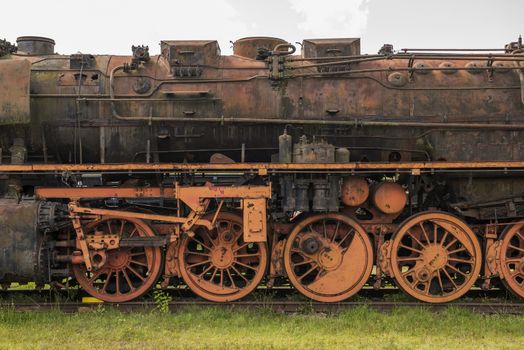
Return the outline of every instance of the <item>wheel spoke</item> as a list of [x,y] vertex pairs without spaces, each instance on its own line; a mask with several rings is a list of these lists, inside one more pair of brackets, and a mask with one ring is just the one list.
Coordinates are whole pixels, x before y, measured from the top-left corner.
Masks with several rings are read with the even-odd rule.
[[140,276],[140,272],[139,274],[135,269],[128,265],[127,268],[134,274],[143,281],[145,281],[146,278],[141,275]]
[[520,252],[524,252],[524,249],[519,247],[517,247],[513,245],[509,244],[509,247]]
[[410,275],[411,273],[412,275],[414,271],[411,267],[411,269],[408,269],[408,270],[401,273],[402,278],[403,277],[406,277]]
[[113,272],[113,270],[109,270],[109,273],[108,274],[105,282],[102,289],[103,292],[106,292],[106,290],[109,284],[109,282],[112,276]]
[[210,263],[212,261],[208,259],[209,260],[207,260],[193,264],[187,265],[187,269],[193,268],[194,267],[206,264],[206,263]]
[[423,258],[419,256],[417,257],[407,257],[397,258],[398,263],[399,262],[403,262],[418,261],[423,260]]
[[449,264],[446,264],[446,266],[450,268],[454,271],[464,276],[464,277],[468,277],[468,274],[465,273],[461,271],[455,267]]
[[404,244],[400,244],[399,247],[410,250],[419,254],[422,254],[422,251],[405,245]]
[[235,261],[235,264],[239,265],[243,267],[248,268],[254,271],[257,271],[258,269],[259,268],[255,268],[249,265],[242,263],[238,261]]
[[248,254],[243,254],[235,255],[236,258],[254,257],[259,257],[259,254],[257,253],[252,253]]
[[420,227],[429,245],[430,242],[431,244],[430,238],[429,240],[429,236],[424,227],[422,221],[420,224],[419,222],[419,227]]
[[467,251],[465,247],[461,247],[459,248],[448,252],[449,255],[460,252],[465,251]]
[[240,272],[232,265],[231,268],[235,271],[237,275],[241,277],[248,285],[250,281]]
[[136,289],[133,285],[126,270],[126,268],[125,267],[122,271],[123,274],[125,279],[131,290],[132,291],[136,290]]
[[351,226],[350,228],[345,235],[341,241],[337,244],[339,247],[343,245],[342,244],[350,234],[354,232],[354,230]]
[[294,267],[305,265],[310,263],[314,261],[315,260],[310,259],[309,260],[301,261],[303,262],[294,263]]
[[456,291],[457,289],[458,291],[458,287],[457,285],[450,275],[447,271],[446,269],[442,269],[442,270],[446,276],[453,285]]
[[219,268],[215,267],[212,274],[210,279],[208,280],[213,283],[213,281],[218,271],[218,269]]
[[298,275],[298,280],[300,281],[304,280],[302,279],[311,273],[311,272],[318,268],[318,266],[316,263],[311,265],[313,266],[303,274],[299,276]]
[[226,269],[228,276],[232,284],[233,288],[237,289],[237,287],[232,276],[230,270],[228,269],[230,268]]
[[340,221],[337,221],[336,227],[333,235],[331,239],[332,244],[335,240],[337,236],[340,224]]
[[415,240],[417,244],[423,248],[427,246],[424,244],[417,238],[411,233],[412,232],[408,230],[406,233],[413,239]]
[[430,294],[430,289],[432,278],[429,279],[429,280],[423,283],[424,285],[424,294],[429,296]]
[[130,264],[131,263],[142,266],[147,267],[148,267],[150,266],[146,263],[140,262],[136,260],[132,260],[134,259],[130,260]]
[[246,247],[250,244],[251,244],[249,241],[248,243],[244,243],[244,244],[237,247],[238,248],[233,249],[233,252],[237,252],[237,251],[242,249],[242,248]]
[[205,253],[200,252],[189,250],[188,250],[187,253],[187,255],[194,255],[208,257],[211,255],[207,253]]
[[103,269],[100,270],[94,273],[93,274],[91,277],[88,281],[88,283],[92,284],[104,271],[105,273],[105,270]]
[[130,257],[141,256],[146,255],[146,252],[144,251],[139,251],[141,252],[130,253],[129,255]]
[[117,295],[121,294],[120,289],[120,270],[116,270],[115,272],[116,278],[116,293]]
[[215,242],[211,237],[208,231],[207,230],[203,230],[212,247],[216,247],[214,246],[216,245]]
[[294,248],[292,248],[291,251],[291,253],[295,253],[300,255],[302,257],[306,259],[309,259],[309,257],[301,250]]
[[452,241],[445,246],[444,248],[447,250],[458,241],[454,236],[452,240]]
[[129,237],[133,237],[136,232],[138,231],[138,227],[136,226],[134,226],[134,228],[132,232],[130,233]]
[[311,224],[309,225],[308,226],[308,227],[311,233],[312,232],[313,232],[320,235],[315,229],[314,230]]
[[448,260],[451,261],[461,263],[470,264],[470,265],[474,263],[474,260],[468,260],[457,258],[449,257]]
[[443,246],[444,246],[445,242],[445,241],[447,238],[449,234],[449,233],[446,229],[442,238],[441,237],[440,245]]
[[197,276],[200,278],[201,278],[214,267],[214,266],[210,264],[205,270],[204,268],[204,271]]
[[212,249],[203,243],[199,240],[195,238],[195,236],[191,237],[190,238],[190,239],[196,242],[205,248],[209,251],[213,250]]
[[441,293],[443,296],[444,292],[444,287],[442,282],[441,273],[440,274],[441,269],[438,269],[437,272],[437,277],[440,289],[441,289]]

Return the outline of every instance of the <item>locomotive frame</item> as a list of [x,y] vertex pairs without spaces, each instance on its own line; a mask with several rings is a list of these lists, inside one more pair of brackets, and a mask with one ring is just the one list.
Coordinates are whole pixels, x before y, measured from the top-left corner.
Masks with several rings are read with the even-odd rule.
[[[11,164],[0,164],[1,185],[8,189],[0,204],[0,245],[7,252],[0,264],[1,280],[7,287],[11,281],[35,281],[63,289],[76,282],[91,295],[107,302],[125,302],[145,295],[152,288],[184,285],[208,301],[225,302],[243,298],[264,282],[268,288],[287,283],[306,296],[320,302],[337,302],[353,296],[367,283],[378,289],[390,282],[410,296],[428,303],[452,302],[475,286],[485,289],[504,286],[519,297],[524,297],[524,198],[521,193],[524,164],[519,138],[523,130],[524,77],[522,40],[510,44],[500,53],[441,54],[414,52],[395,53],[386,44],[377,55],[360,55],[359,39],[304,40],[304,58],[292,56],[296,47],[276,38],[246,38],[235,42],[235,58],[223,58],[215,41],[162,41],[162,55],[151,58],[146,46],[132,46],[132,57],[77,55],[55,57],[50,39],[25,37],[18,44],[30,54],[17,56],[15,46],[0,41],[0,55],[17,57],[1,68],[12,85],[0,83],[0,120],[9,134]],[[261,126],[247,131],[257,134],[254,161],[245,162],[248,150],[242,143],[240,163],[223,154],[213,155],[210,163],[159,160],[162,150],[152,150],[153,123],[160,123],[155,138],[167,139],[170,131],[161,123],[203,124],[203,134],[231,144],[238,141],[221,128],[231,124]],[[375,145],[372,160],[365,156],[350,160],[350,153],[370,146],[339,147],[303,136],[294,145],[287,130],[301,125],[303,133],[324,138],[319,127],[347,126],[351,134],[328,134],[327,139],[353,138],[387,140],[388,129],[402,130],[400,145],[409,128],[442,133],[430,141],[420,135],[405,142],[414,148]],[[70,164],[51,161],[43,125],[74,131],[74,135],[55,133],[65,141],[53,145],[57,160],[64,156],[63,144],[69,147]],[[27,148],[20,134],[30,134],[44,162],[27,164]],[[148,130],[149,138],[122,142],[125,127]],[[123,135],[113,135],[117,146],[110,150],[106,128],[115,126]],[[271,156],[276,132],[284,126],[275,159]],[[146,155],[143,163],[128,162],[132,153]],[[270,114],[272,101],[280,106],[278,117]],[[73,119],[54,119],[53,108],[65,115]],[[174,138],[189,139],[197,135],[185,131]],[[342,80],[358,79],[362,85],[346,85]],[[501,194],[491,198],[490,181]],[[162,90],[162,85],[175,84],[176,90]],[[86,137],[84,127],[98,130]],[[230,92],[225,83],[239,83]],[[153,115],[154,107],[166,115]],[[347,102],[345,93],[357,100]],[[469,186],[479,177],[482,183]],[[261,118],[252,112],[262,110]]]

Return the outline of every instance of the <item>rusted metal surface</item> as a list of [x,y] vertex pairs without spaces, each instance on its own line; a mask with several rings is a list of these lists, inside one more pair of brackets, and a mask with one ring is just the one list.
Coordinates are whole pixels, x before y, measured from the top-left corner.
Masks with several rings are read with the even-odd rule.
[[461,220],[448,213],[430,212],[415,215],[402,224],[394,236],[391,243],[391,270],[396,282],[400,288],[413,297],[429,303],[450,302],[464,295],[473,285],[477,279],[481,268],[481,249],[477,238],[471,229]]
[[424,171],[428,172],[442,170],[461,170],[494,169],[502,170],[509,169],[524,169],[524,161],[496,161],[474,162],[454,162],[442,161],[440,162],[401,162],[367,163],[353,162],[344,164],[340,163],[323,163],[309,164],[287,163],[245,163],[223,164],[201,163],[171,163],[149,164],[140,163],[122,164],[35,164],[13,165],[0,165],[0,172],[57,172],[62,171],[83,172],[112,171],[153,171],[157,170],[172,171],[253,171],[258,172],[263,171],[267,172],[292,171],[350,171],[355,170],[370,171],[374,170],[391,171],[402,170],[419,174]]
[[524,298],[524,222],[518,222],[508,226],[501,237],[498,260],[501,277],[504,284],[510,291],[520,298]]
[[284,262],[287,275],[294,287],[304,295],[314,300],[324,302],[338,302],[348,298],[357,293],[363,286],[369,278],[373,264],[373,257],[371,241],[360,225],[352,219],[340,214],[321,214],[304,219],[294,227],[287,240],[284,250]]
[[[47,144],[50,154],[59,154],[62,159],[69,159],[69,150],[73,150],[70,161],[79,161],[81,151],[83,162],[100,161],[102,154],[105,162],[125,162],[129,153],[146,152],[148,139],[151,145],[158,144],[156,120],[163,122],[163,135],[171,135],[160,143],[160,148],[169,149],[209,148],[211,139],[214,146],[238,147],[243,143],[252,147],[275,147],[280,124],[310,125],[308,133],[317,135],[319,126],[326,125],[332,134],[328,141],[335,144],[344,141],[343,134],[359,136],[385,133],[391,126],[449,129],[463,128],[469,135],[474,128],[514,130],[521,127],[523,107],[518,98],[521,92],[520,68],[513,63],[522,61],[522,54],[438,54],[412,53],[389,56],[358,56],[359,51],[353,48],[356,39],[305,40],[308,46],[311,42],[318,52],[312,58],[281,57],[286,88],[275,87],[268,79],[270,69],[267,62],[250,60],[237,56],[221,56],[216,41],[162,41],[162,53],[127,73],[117,72],[109,85],[109,76],[114,69],[132,61],[133,56],[93,56],[92,64],[83,64],[71,70],[68,56],[25,57],[32,61],[32,113],[49,127],[47,139],[58,140]],[[449,152],[440,145],[450,144],[457,150],[455,139],[468,140],[466,135],[440,134],[430,140],[440,144],[432,148],[435,160],[441,157],[457,161],[476,160],[480,155],[457,151]],[[501,157],[519,137],[508,134],[511,140],[499,146],[491,145],[482,154],[483,160],[495,160]],[[406,85],[396,87],[387,81],[390,73],[401,74]],[[35,134],[30,143],[37,153],[43,148],[40,135]],[[102,147],[107,152],[100,151],[99,127],[108,127]],[[120,116],[132,118],[112,123],[113,103]],[[145,139],[136,135],[144,135],[149,119],[155,124],[151,134]],[[399,130],[399,137],[409,138],[415,134],[414,130]],[[79,117],[79,124],[66,116],[71,107]],[[162,156],[167,161],[181,161],[181,155],[172,154]],[[482,74],[472,74],[467,65],[473,61]],[[209,91],[204,95],[182,95],[178,92]],[[359,137],[354,146],[364,146],[366,141]],[[390,147],[398,147],[399,141],[389,140]],[[329,65],[301,69],[316,63]],[[387,159],[382,155],[373,157],[378,161]],[[247,129],[238,127],[238,123],[248,124]],[[192,136],[178,138],[177,133]],[[344,129],[342,134],[332,129]],[[521,159],[516,155],[508,159]],[[444,62],[450,66],[440,66]]]
[[30,122],[30,102],[29,95],[30,87],[31,65],[29,61],[25,60],[0,60],[0,125],[26,124]]
[[336,58],[339,56],[356,56],[360,55],[360,38],[343,38],[339,39],[306,39],[303,41],[302,52],[302,57],[307,59],[320,57],[327,58],[331,57]]
[[242,38],[234,42],[233,47],[233,54],[242,57],[252,59],[264,59],[264,53],[272,51],[277,45],[283,44],[287,44],[286,41],[278,38],[268,37],[248,37]]
[[[35,38],[20,40],[18,55],[10,44],[0,43],[0,118],[5,128],[0,129],[0,191],[16,199],[35,197],[69,205],[69,213],[50,210],[37,215],[50,248],[48,279],[58,285],[73,272],[83,288],[101,299],[118,302],[142,296],[163,272],[163,289],[179,278],[198,295],[213,301],[237,300],[249,294],[265,276],[269,261],[268,287],[290,282],[299,292],[316,301],[337,302],[352,296],[370,281],[377,290],[391,277],[410,296],[432,303],[447,302],[462,296],[476,281],[487,291],[501,280],[520,297],[522,240],[518,223],[524,212],[523,154],[524,110],[524,54],[521,40],[509,44],[498,52],[428,52],[424,49],[397,53],[386,44],[378,55],[360,55],[360,39],[305,39],[301,56],[295,54],[295,46],[276,38],[254,37],[236,41],[233,56],[222,56],[216,40],[161,41],[161,55],[151,56],[147,45],[133,45],[129,56],[79,54],[54,56],[51,40]],[[138,251],[144,253],[137,267],[130,261]],[[17,103],[19,112],[4,108],[6,104]],[[156,253],[166,247],[166,259]],[[39,247],[29,247],[33,254],[40,252]],[[69,227],[61,225],[65,214]]]
[[37,229],[38,202],[31,201],[18,203],[16,200],[8,200],[2,199],[0,203],[0,281],[40,281],[45,278],[46,272],[44,268],[45,261],[40,261],[42,238]]
[[54,51],[55,41],[52,39],[44,37],[30,36],[23,36],[17,38],[16,43],[17,41],[18,51],[21,53],[26,53],[30,55],[53,55]]
[[[243,226],[246,225],[241,216],[233,213],[221,212],[216,219],[216,224],[214,230],[208,230],[202,227],[196,229],[193,236],[187,235],[180,242],[178,254],[178,263],[180,267],[180,272],[186,284],[198,295],[208,300],[216,302],[224,302],[237,300],[242,298],[254,290],[265,275],[267,263],[267,246],[265,242],[252,243],[246,242],[243,238]],[[206,219],[211,220],[211,215]]]
[[[96,250],[93,261],[100,265],[91,271],[86,270],[86,265],[80,264],[73,264],[73,270],[74,274],[81,287],[94,297],[109,302],[124,302],[135,299],[144,294],[152,287],[157,280],[161,271],[162,261],[161,247],[124,247],[119,249],[107,250]],[[148,225],[141,220],[116,217],[107,217],[87,227],[87,231],[95,234],[117,234],[120,239],[138,237],[153,237],[154,233]]]
[[344,205],[352,207],[357,207],[365,203],[368,198],[369,194],[369,185],[366,180],[367,179],[360,177],[352,176],[344,178],[341,188],[341,200]]
[[47,188],[37,188],[35,191],[36,196],[43,199],[48,198],[68,198],[74,200],[85,198],[109,198],[113,197],[124,198],[161,197],[174,197],[175,192],[175,188],[171,187],[163,188],[142,187],[134,188],[114,188],[108,187],[100,188]]
[[380,182],[373,187],[371,197],[374,206],[384,214],[392,214],[399,213],[403,210],[407,203],[407,196],[404,188],[400,184],[391,182]]

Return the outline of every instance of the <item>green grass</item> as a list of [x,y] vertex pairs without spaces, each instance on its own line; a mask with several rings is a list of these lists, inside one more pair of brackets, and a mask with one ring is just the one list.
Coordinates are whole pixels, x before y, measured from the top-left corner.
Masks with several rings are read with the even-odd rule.
[[521,349],[524,343],[524,317],[505,315],[483,315],[452,308],[440,313],[434,313],[419,309],[398,309],[391,313],[379,313],[362,307],[334,315],[308,314],[286,315],[274,313],[263,309],[256,311],[231,311],[215,308],[200,309],[194,308],[173,314],[166,314],[157,312],[125,313],[101,308],[94,311],[69,315],[57,311],[47,312],[20,313],[9,310],[0,311],[0,349],[128,349],[212,349],[322,349],[331,348],[440,349]]

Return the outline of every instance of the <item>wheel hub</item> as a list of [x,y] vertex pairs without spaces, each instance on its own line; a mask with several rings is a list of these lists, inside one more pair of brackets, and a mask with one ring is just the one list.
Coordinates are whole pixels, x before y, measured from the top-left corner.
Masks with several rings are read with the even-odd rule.
[[447,264],[448,260],[448,254],[445,248],[440,245],[430,245],[423,250],[422,258],[424,262],[427,267],[433,271],[443,268]]
[[418,280],[422,282],[426,282],[429,280],[430,276],[430,272],[426,269],[422,269],[417,272],[417,274]]
[[318,261],[321,267],[326,270],[333,270],[337,269],[340,265],[342,261],[342,253],[339,247],[329,246],[321,249],[321,250],[318,256]]
[[129,251],[120,249],[118,250],[112,251],[108,254],[107,261],[107,265],[111,268],[116,270],[121,269],[128,265],[130,258],[130,256]]
[[318,239],[315,237],[310,237],[306,239],[305,239],[302,244],[302,250],[306,253],[312,255],[318,252],[320,247],[320,243]]
[[221,269],[227,268],[231,266],[234,260],[234,253],[230,247],[223,246],[219,246],[212,250],[211,255],[211,260],[213,265]]

